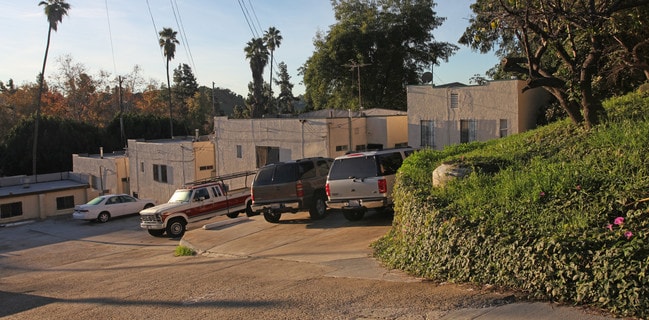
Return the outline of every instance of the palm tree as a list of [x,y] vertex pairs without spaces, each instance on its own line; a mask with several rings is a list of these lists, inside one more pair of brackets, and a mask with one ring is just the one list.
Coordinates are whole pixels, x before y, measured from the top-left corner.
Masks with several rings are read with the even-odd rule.
[[39,76],[39,87],[36,105],[36,114],[33,145],[32,164],[32,175],[36,177],[37,148],[40,116],[41,100],[44,84],[44,75],[48,54],[52,30],[57,31],[58,23],[62,22],[63,16],[67,15],[67,11],[70,9],[70,5],[63,0],[48,0],[39,2],[39,6],[43,5],[46,16],[49,23],[45,53],[41,72]]
[[159,42],[160,47],[163,49],[163,53],[166,58],[166,72],[168,88],[168,100],[169,106],[170,126],[170,130],[171,138],[173,138],[173,126],[172,105],[171,88],[170,83],[169,66],[169,62],[174,58],[176,49],[176,44],[179,44],[179,42],[176,38],[177,32],[170,28],[163,28],[163,30],[159,32],[160,37]]
[[273,54],[275,49],[280,47],[283,38],[278,30],[274,27],[270,27],[264,34],[264,39],[266,46],[270,52],[270,76],[269,80],[270,92],[270,100],[272,104],[272,100],[273,92],[272,94],[273,70],[273,64],[274,60]]
[[263,92],[263,71],[268,61],[268,50],[262,38],[254,38],[246,44],[248,45],[243,49],[246,53],[246,59],[250,59],[250,66],[253,78],[253,94],[252,113],[252,117],[256,118],[261,116],[261,104]]

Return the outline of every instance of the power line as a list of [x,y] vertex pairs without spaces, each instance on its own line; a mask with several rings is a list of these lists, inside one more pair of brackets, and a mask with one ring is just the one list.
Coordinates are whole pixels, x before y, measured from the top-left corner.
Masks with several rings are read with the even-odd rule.
[[258,34],[257,36],[256,32],[251,24],[249,19],[249,15],[247,12],[247,8],[242,0],[238,0],[238,2],[243,14],[246,21],[253,37],[258,39]]
[[108,27],[110,44],[111,48],[112,58],[115,75],[116,73],[117,75],[116,62],[112,37],[111,25],[110,20],[108,6],[108,0],[105,0],[106,13],[107,17]]
[[260,34],[261,35],[263,35],[263,29],[262,29],[255,11],[253,6],[251,2],[251,0],[248,0],[248,2],[256,22],[257,22],[257,27]]
[[192,68],[196,73],[196,68],[188,41],[188,39],[185,32],[184,27],[178,6],[176,0],[170,0],[174,17],[177,25],[179,29],[181,37],[181,41],[183,41],[185,51],[188,56]]
[[[151,9],[150,5],[148,0],[146,0],[146,2],[151,19],[153,26],[155,35],[156,43],[158,43],[159,39],[159,35],[157,29]],[[162,60],[164,66],[165,64],[165,58],[163,53],[161,49],[160,51],[161,56]]]

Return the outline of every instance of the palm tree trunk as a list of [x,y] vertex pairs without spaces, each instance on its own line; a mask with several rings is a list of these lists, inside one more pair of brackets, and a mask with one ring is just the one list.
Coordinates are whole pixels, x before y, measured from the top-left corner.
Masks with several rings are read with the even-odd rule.
[[169,59],[167,59],[166,67],[166,71],[168,88],[168,100],[169,106],[170,126],[170,133],[172,140],[173,138],[173,125],[172,108],[172,104],[171,89],[170,85],[169,68]]
[[273,59],[273,52],[271,49],[271,61],[269,83],[269,95],[270,93],[269,102],[270,108],[269,113],[270,113],[274,112],[273,99],[272,85],[272,81]]
[[44,84],[44,75],[48,54],[51,36],[52,27],[48,27],[48,33],[45,52],[42,69],[40,76],[39,83],[39,88],[37,96],[36,107],[36,117],[35,121],[33,142],[32,159],[32,174],[36,180],[37,172],[37,147],[39,131],[40,112],[41,106],[41,100]]

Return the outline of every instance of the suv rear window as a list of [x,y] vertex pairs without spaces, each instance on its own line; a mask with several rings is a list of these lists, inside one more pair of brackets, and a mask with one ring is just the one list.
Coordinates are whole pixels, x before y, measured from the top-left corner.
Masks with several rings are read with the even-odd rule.
[[398,153],[391,153],[387,154],[377,155],[378,161],[380,165],[380,175],[391,175],[395,174],[402,164],[403,160],[401,154],[397,152]]
[[282,164],[274,165],[260,169],[255,180],[255,185],[266,185],[291,182],[297,180],[297,165],[294,163],[288,163]]
[[376,162],[374,156],[364,157],[337,159],[332,166],[336,169],[330,171],[329,180],[338,180],[354,178],[360,178],[373,177],[377,176]]

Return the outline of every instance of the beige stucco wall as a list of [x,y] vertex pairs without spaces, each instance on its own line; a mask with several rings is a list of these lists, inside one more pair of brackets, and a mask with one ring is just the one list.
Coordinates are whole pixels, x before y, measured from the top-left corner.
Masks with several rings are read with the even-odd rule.
[[[508,135],[519,133],[534,128],[539,106],[548,103],[547,93],[541,88],[521,92],[526,83],[521,80],[490,81],[486,85],[474,86],[442,87],[420,86],[409,86],[407,91],[408,115],[408,130],[409,144],[414,147],[421,147],[421,132],[420,121],[425,120],[433,120],[435,148],[440,150],[445,146],[460,143],[460,120],[476,120],[476,140],[484,141],[500,137],[500,119],[506,119],[508,126]],[[457,94],[458,103],[457,108],[450,108],[451,94]]]
[[[279,160],[284,161],[306,157],[327,156],[328,143],[327,130],[327,122],[323,119],[299,119],[295,118],[265,119],[227,119],[227,117],[216,117],[214,125],[215,131],[214,146],[215,144],[217,162],[216,167],[217,175],[221,175],[257,169],[256,156],[256,147],[263,146],[279,148]],[[237,146],[241,147],[241,158],[237,154]]]
[[367,144],[378,144],[383,145],[384,148],[394,148],[395,146],[408,143],[408,120],[407,116],[389,116],[385,117],[371,117],[367,118]]
[[[130,139],[128,143],[128,153],[130,176],[130,182],[131,193],[135,193],[140,198],[150,198],[160,203],[165,203],[177,188],[188,182],[196,180],[198,175],[197,167],[209,165],[211,147],[209,142],[194,142],[190,140],[175,139],[169,140],[141,141]],[[153,177],[153,164],[167,166],[167,182],[155,181]],[[208,175],[212,173],[203,172],[199,175]]]
[[77,188],[55,191],[39,193],[32,193],[3,198],[0,198],[0,205],[18,202],[22,202],[22,215],[13,217],[0,219],[0,223],[10,223],[23,220],[44,219],[48,217],[70,214],[75,210],[71,208],[61,210],[57,210],[57,198],[62,197],[74,196],[74,205],[86,203],[89,199],[89,196],[86,192],[87,188],[83,188]]
[[103,158],[99,155],[85,156],[87,155],[72,154],[73,172],[84,174],[91,176],[89,183],[97,194],[102,194],[102,186],[105,193],[130,193],[129,182],[129,159],[124,155],[105,155]]

